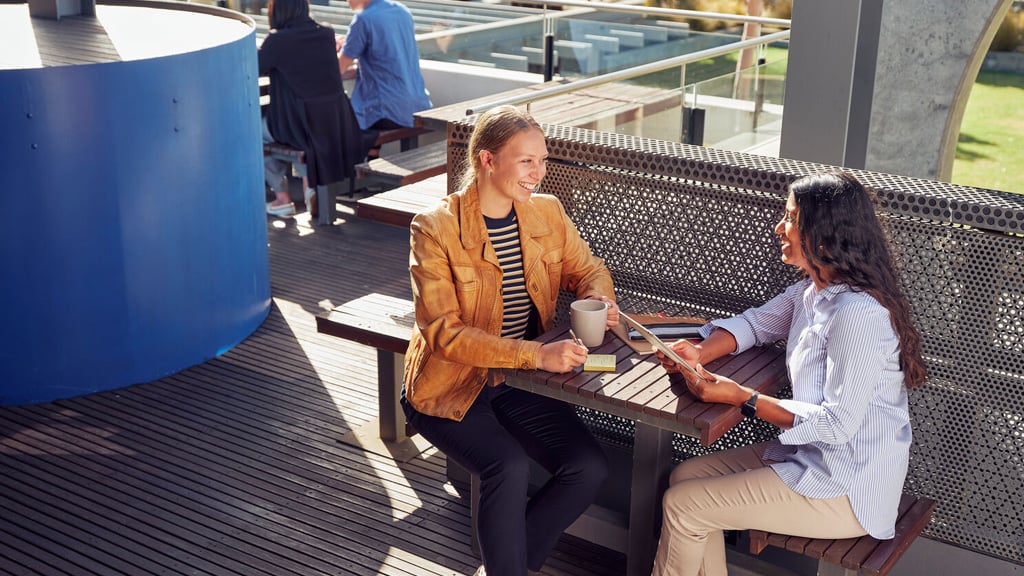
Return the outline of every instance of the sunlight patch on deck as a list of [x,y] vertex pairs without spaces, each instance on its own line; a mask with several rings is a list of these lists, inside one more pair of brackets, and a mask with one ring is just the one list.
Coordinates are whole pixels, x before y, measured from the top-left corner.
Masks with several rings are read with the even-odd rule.
[[42,66],[41,56],[31,26],[31,21],[27,3],[18,5],[0,5],[0,69],[38,68]]
[[232,42],[252,32],[253,28],[238,20],[200,13],[177,10],[161,10],[135,7],[99,5],[96,9],[98,19],[106,30],[111,41],[124,61],[153,58],[196,51]]

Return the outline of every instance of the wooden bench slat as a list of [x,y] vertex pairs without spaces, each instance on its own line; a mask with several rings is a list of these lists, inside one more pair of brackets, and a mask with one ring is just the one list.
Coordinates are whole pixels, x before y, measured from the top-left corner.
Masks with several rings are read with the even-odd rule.
[[395,353],[404,354],[407,349],[414,322],[414,314],[411,308],[411,302],[374,293],[354,300],[341,307],[317,315],[317,331]]
[[861,565],[879,545],[880,541],[874,538],[867,536],[855,539],[855,543],[843,557],[841,564],[843,567],[854,570],[859,570]]
[[861,568],[862,573],[871,576],[879,576],[888,573],[917,536],[929,523],[937,503],[933,500],[926,498],[917,498],[908,512],[899,519],[896,525],[896,536],[891,540],[881,542],[874,552],[862,563]]
[[448,176],[445,172],[423,180],[370,196],[359,200],[356,207],[356,215],[362,218],[373,220],[389,224],[408,227],[413,217],[418,213],[432,206],[447,194]]
[[788,550],[803,554],[805,547],[813,540],[805,537],[796,537],[788,537],[785,548]]
[[447,172],[447,144],[444,140],[435,143],[419,147],[406,151],[370,160],[357,165],[357,171],[361,177],[370,177],[380,180],[392,187],[410,184],[443,173]]
[[803,554],[814,559],[821,559],[831,542],[831,540],[817,539],[814,540],[805,547]]

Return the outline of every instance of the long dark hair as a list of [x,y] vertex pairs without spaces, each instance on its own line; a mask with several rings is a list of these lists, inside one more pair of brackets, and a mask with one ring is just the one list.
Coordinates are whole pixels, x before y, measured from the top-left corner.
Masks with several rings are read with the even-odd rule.
[[309,0],[270,0],[268,7],[268,24],[271,29],[280,29],[295,21],[304,20],[309,18]]
[[921,337],[911,321],[910,306],[900,287],[898,276],[892,258],[888,238],[875,211],[876,201],[874,193],[851,174],[844,172],[828,172],[799,178],[788,187],[796,200],[798,228],[803,253],[815,275],[830,282],[847,284],[854,290],[863,291],[871,295],[889,311],[892,324],[900,343],[900,361],[907,387],[912,388],[922,384],[926,377],[926,369],[922,355]]

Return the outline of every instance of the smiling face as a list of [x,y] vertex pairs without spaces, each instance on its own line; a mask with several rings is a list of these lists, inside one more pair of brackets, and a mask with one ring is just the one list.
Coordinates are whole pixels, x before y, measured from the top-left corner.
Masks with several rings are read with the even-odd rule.
[[536,190],[546,173],[546,162],[548,155],[544,134],[539,130],[531,127],[515,134],[500,148],[495,152],[485,150],[481,152],[481,201],[484,205],[484,214],[493,217],[504,217],[511,209],[513,201],[526,202]]
[[786,202],[785,214],[775,228],[775,233],[780,237],[782,257],[784,263],[798,267],[811,275],[811,271],[802,248],[798,223],[799,215],[794,193],[790,193]]

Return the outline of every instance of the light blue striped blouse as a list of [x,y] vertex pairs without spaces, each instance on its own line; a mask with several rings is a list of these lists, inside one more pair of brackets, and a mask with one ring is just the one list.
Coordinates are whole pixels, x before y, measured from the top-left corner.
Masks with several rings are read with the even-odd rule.
[[845,284],[831,285],[819,291],[809,279],[795,284],[762,306],[732,318],[715,321],[704,328],[704,337],[717,325],[735,335],[738,351],[787,338],[787,363],[794,399],[781,401],[782,407],[795,414],[793,427],[780,433],[780,443],[765,453],[768,458],[782,462],[771,465],[783,481],[795,491],[810,498],[830,498],[846,494],[862,527],[876,539],[893,538],[898,505],[907,471],[911,436],[907,394],[899,364],[899,343],[887,310],[870,295],[852,290]]

